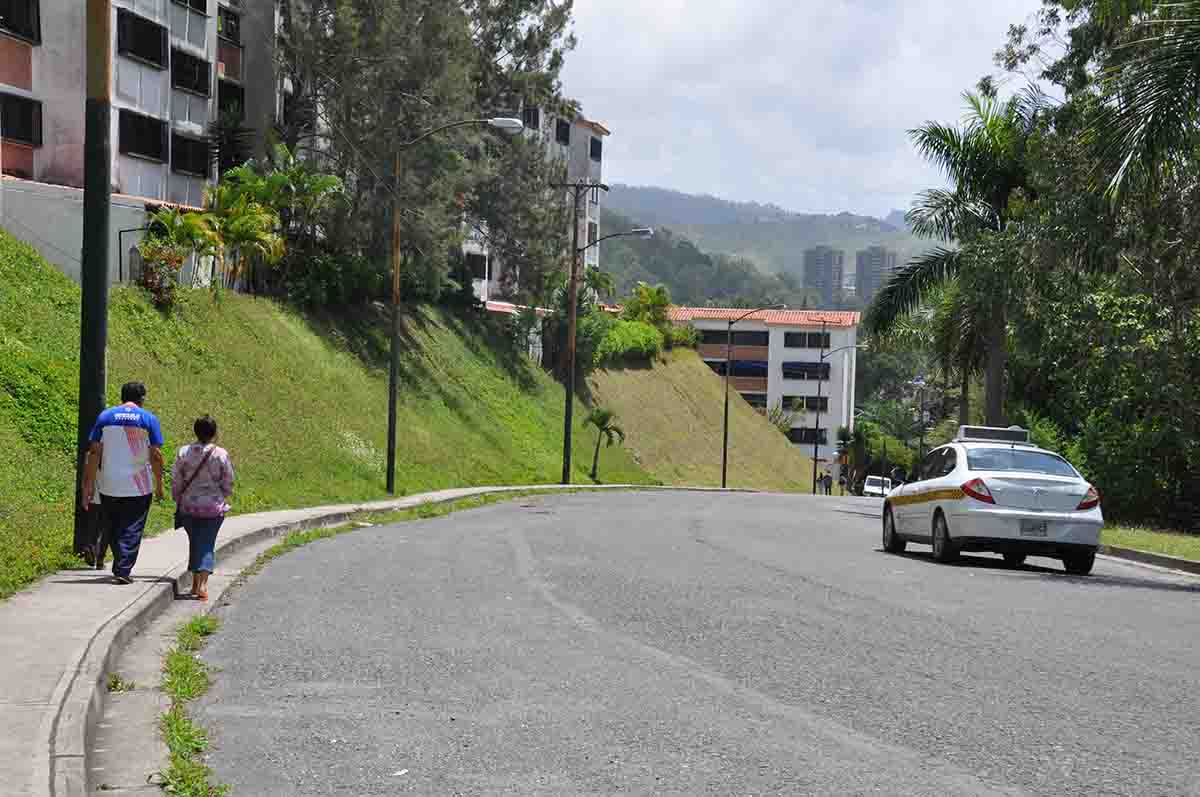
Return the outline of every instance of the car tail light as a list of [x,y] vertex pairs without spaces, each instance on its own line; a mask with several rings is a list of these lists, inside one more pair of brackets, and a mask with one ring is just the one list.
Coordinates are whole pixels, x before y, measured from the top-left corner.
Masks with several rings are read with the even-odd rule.
[[1088,491],[1083,498],[1077,508],[1079,511],[1092,509],[1099,505],[1100,501],[1100,496],[1097,490],[1094,486],[1089,485]]
[[995,501],[986,484],[980,477],[967,482],[961,486],[962,491],[968,496],[982,502],[995,505]]

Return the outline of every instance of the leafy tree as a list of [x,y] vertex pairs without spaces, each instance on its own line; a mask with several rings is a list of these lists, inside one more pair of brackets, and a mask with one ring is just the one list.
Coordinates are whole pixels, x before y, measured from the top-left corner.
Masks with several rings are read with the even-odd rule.
[[624,443],[625,434],[622,428],[615,423],[616,419],[615,413],[610,410],[598,407],[593,409],[585,419],[585,424],[596,428],[597,436],[591,473],[591,478],[598,481],[598,466],[601,443],[605,442],[609,448],[617,442]]
[[639,321],[649,324],[660,330],[666,329],[670,323],[669,316],[671,297],[669,290],[662,284],[652,286],[643,282],[636,285],[632,295],[624,301],[622,315],[626,320]]

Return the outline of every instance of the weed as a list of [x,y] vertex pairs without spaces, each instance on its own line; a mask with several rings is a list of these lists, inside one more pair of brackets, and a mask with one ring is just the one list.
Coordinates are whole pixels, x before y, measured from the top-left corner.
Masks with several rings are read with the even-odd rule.
[[110,673],[107,682],[107,688],[110,693],[116,693],[132,691],[136,688],[136,684],[132,681],[125,679],[117,673]]
[[171,698],[171,707],[160,719],[160,732],[169,752],[169,766],[161,775],[165,792],[183,797],[221,797],[228,793],[228,786],[211,784],[212,770],[200,759],[208,745],[207,733],[187,716],[186,703],[199,697],[209,688],[211,681],[208,667],[194,655],[203,645],[207,637],[218,631],[219,620],[207,615],[199,615],[181,625],[177,632],[177,645],[166,654],[163,670],[162,689]]

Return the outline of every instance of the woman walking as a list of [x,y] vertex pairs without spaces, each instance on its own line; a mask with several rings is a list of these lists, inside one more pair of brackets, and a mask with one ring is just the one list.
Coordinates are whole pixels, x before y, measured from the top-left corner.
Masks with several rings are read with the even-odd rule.
[[207,414],[194,422],[196,442],[179,448],[172,472],[172,493],[177,506],[176,525],[185,528],[189,539],[189,570],[192,574],[192,597],[204,601],[208,599],[207,583],[214,566],[216,538],[225,514],[229,511],[228,499],[232,494],[234,471],[227,451],[215,444],[218,431],[216,421]]

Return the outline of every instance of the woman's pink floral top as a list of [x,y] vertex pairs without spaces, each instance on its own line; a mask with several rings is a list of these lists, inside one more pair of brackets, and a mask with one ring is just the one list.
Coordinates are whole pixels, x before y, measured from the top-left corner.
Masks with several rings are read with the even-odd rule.
[[[216,446],[205,446],[197,443],[179,448],[172,470],[172,495],[181,513],[199,517],[220,517],[230,510],[227,500],[233,493],[234,470],[226,450]],[[191,482],[181,499],[180,490],[196,471],[209,447],[212,452],[202,469]]]

